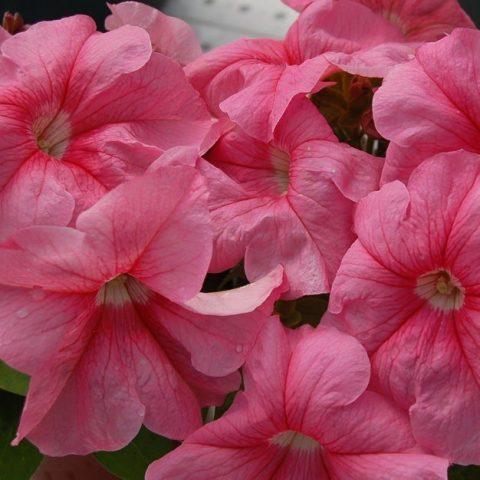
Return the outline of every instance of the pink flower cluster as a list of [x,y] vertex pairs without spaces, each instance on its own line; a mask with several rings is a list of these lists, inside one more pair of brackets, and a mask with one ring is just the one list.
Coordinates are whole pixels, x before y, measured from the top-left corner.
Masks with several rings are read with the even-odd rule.
[[[98,32],[92,19],[81,15],[37,24],[13,36],[0,29],[0,359],[32,377],[15,444],[27,437],[45,454],[59,456],[120,449],[134,438],[143,424],[153,432],[184,443],[148,468],[146,480],[385,480],[446,479],[449,463],[480,463],[480,269],[480,81],[480,34],[455,0],[284,0],[301,12],[284,39],[242,39],[203,55],[191,27],[135,1],[111,5],[105,33]],[[318,327],[285,328],[275,304],[330,293],[329,308]],[[207,294],[201,290],[207,274],[234,269],[242,260],[248,285]],[[221,406],[228,392],[238,391],[233,404],[220,419],[203,424],[201,407]]]

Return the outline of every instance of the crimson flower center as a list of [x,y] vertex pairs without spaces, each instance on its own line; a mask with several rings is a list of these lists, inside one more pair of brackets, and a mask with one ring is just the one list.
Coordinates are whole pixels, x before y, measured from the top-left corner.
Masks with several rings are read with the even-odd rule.
[[465,295],[464,289],[458,280],[445,270],[438,270],[420,276],[417,280],[416,292],[420,297],[428,300],[432,306],[443,311],[447,311],[458,310],[463,306]]
[[69,116],[66,112],[61,111],[53,116],[49,115],[39,116],[35,121],[32,128],[38,148],[48,155],[57,159],[61,159],[65,153],[69,145],[72,132]]
[[270,443],[279,447],[286,448],[297,451],[306,451],[310,452],[316,450],[321,447],[320,443],[313,438],[292,430],[289,430],[278,433],[270,439]]

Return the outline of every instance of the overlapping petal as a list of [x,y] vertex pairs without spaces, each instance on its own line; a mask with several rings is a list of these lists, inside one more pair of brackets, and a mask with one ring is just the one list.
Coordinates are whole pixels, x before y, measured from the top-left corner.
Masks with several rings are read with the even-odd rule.
[[166,330],[190,352],[192,365],[199,371],[212,376],[226,375],[237,369],[244,363],[260,332],[266,321],[273,320],[273,303],[287,287],[283,280],[283,270],[280,266],[270,274],[247,286],[223,292],[200,293],[182,305],[178,305],[171,302],[164,302],[156,307],[155,313],[160,318]]
[[[205,184],[193,168],[169,167],[121,185],[105,196],[93,207],[78,218],[77,228],[87,234],[99,257],[117,274],[128,272],[157,292],[174,301],[182,302],[188,300],[201,289],[204,273],[210,261],[212,233],[207,209],[204,203],[207,193]],[[134,197],[136,208],[132,209],[132,197]],[[175,241],[182,237],[182,242]],[[189,248],[184,248],[188,241]]]
[[[308,327],[287,333],[279,323],[271,322],[266,327],[246,364],[245,377],[245,392],[238,395],[231,410],[220,419],[201,428],[187,439],[181,447],[150,466],[147,472],[146,480],[157,480],[170,478],[187,479],[194,475],[199,479],[229,478],[246,480],[261,479],[317,478],[326,480],[340,474],[340,478],[382,478],[375,472],[375,467],[390,459],[389,474],[406,479],[416,475],[420,478],[445,479],[448,464],[446,460],[428,455],[405,453],[415,445],[407,415],[377,394],[369,392],[362,395],[369,379],[369,364],[366,353],[354,339],[326,326],[313,330]],[[304,416],[304,421],[298,423],[298,416]],[[337,347],[342,350],[342,355],[338,355]]]
[[477,119],[480,101],[476,87],[479,69],[476,53],[480,44],[480,33],[472,29],[457,29],[449,36],[437,42],[424,45],[418,50],[415,60],[395,68],[375,95],[374,102],[374,112],[376,125],[380,133],[392,142],[388,152],[383,177],[384,182],[396,179],[406,181],[416,166],[434,154],[462,149],[479,152],[480,131]]
[[[191,26],[134,0],[111,5],[105,33],[98,32],[94,20],[82,15],[36,24],[15,35],[0,30],[0,360],[31,377],[14,445],[27,438],[46,455],[60,456],[122,449],[142,427],[184,444],[149,467],[146,480],[177,479],[291,480],[298,479],[447,479],[448,463],[480,463],[480,299],[480,229],[480,134],[477,92],[479,35],[456,0],[283,0],[300,12],[283,41],[268,39],[240,40],[203,55]],[[329,293],[329,310],[318,327],[285,328],[276,313],[301,308],[305,296]],[[248,284],[228,291],[205,292],[225,270],[233,269],[222,285],[236,273],[243,266]],[[213,406],[229,404],[234,392],[234,405],[212,422]],[[380,154],[390,141],[386,162],[366,152]]]
[[[472,21],[460,6],[457,0],[408,0],[404,1],[392,0],[354,0],[370,9],[376,14],[385,18],[400,29],[409,41],[434,41],[444,36],[457,27],[473,27]],[[301,11],[316,2],[330,3],[332,0],[283,0],[283,2],[296,10]]]
[[[117,449],[131,441],[143,422],[151,430],[171,438],[182,439],[201,425],[200,406],[222,403],[224,395],[239,387],[240,377],[235,371],[245,360],[262,326],[272,320],[273,303],[284,289],[282,268],[278,268],[264,279],[235,291],[198,295],[210,260],[212,236],[207,206],[207,193],[204,182],[193,167],[177,165],[158,169],[123,184],[107,194],[94,206],[79,216],[76,229],[65,227],[35,227],[17,232],[0,249],[2,260],[2,321],[0,325],[0,357],[32,375],[32,379],[16,442],[27,436],[44,452],[55,455]],[[34,349],[25,348],[33,334],[37,343]]]
[[[287,34],[283,43],[265,39],[255,40],[241,40],[219,48],[203,56],[187,68],[189,79],[206,100],[214,114],[221,117],[224,113],[250,135],[261,140],[270,141],[280,118],[297,95],[315,93],[329,84],[324,80],[339,69],[359,76],[384,77],[393,66],[411,60],[419,42],[436,40],[457,27],[473,27],[472,22],[455,1],[389,2],[342,0],[320,0],[313,2],[292,2],[292,7],[299,9],[306,8],[292,26]],[[252,111],[250,104],[255,104],[256,108]]]
[[[331,312],[336,314],[328,321],[360,339],[370,353],[373,371],[372,385],[389,395],[404,408],[409,408],[416,438],[427,448],[454,461],[465,463],[477,463],[479,458],[476,438],[478,426],[477,402],[480,390],[478,380],[479,368],[474,345],[478,344],[478,276],[472,263],[478,249],[477,226],[480,165],[476,154],[460,151],[434,157],[417,169],[406,187],[398,181],[388,184],[362,201],[357,212],[356,228],[359,238],[345,256],[332,289]],[[451,441],[444,440],[448,430]]]
[[188,24],[181,20],[164,14],[160,11],[147,5],[133,1],[126,1],[118,4],[107,4],[112,14],[106,18],[105,23],[107,30],[113,30],[124,25],[130,25],[142,27],[149,33],[152,46],[154,51],[165,55],[177,61],[182,65],[186,65],[200,56],[202,52],[200,45],[192,28]]
[[92,18],[76,16],[52,22],[41,22],[3,42],[1,64],[6,73],[0,97],[0,123],[3,133],[0,148],[2,163],[0,170],[0,238],[6,238],[13,230],[34,224],[73,225],[78,214],[92,205],[107,191],[126,180],[140,174],[165,150],[178,145],[191,145],[202,151],[212,145],[212,121],[204,103],[186,80],[181,66],[162,55],[153,54],[148,34],[139,27],[126,26],[104,34],[98,33]]
[[215,229],[214,255],[211,267],[212,271],[221,271],[233,266],[244,257],[247,276],[254,280],[267,274],[279,264],[284,266],[290,288],[289,297],[295,297],[328,291],[342,256],[353,241],[352,221],[355,202],[377,187],[381,160],[339,143],[322,117],[308,100],[298,98],[290,107],[276,130],[274,141],[266,143],[253,139],[239,129],[233,130],[225,135],[209,154],[207,158],[214,166],[201,162],[200,169],[207,179],[210,192],[210,208]]

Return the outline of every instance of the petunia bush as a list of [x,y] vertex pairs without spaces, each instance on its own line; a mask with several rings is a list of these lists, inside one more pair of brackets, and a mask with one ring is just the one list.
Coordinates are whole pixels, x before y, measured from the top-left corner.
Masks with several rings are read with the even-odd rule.
[[472,479],[480,477],[480,412],[480,33],[455,0],[284,0],[299,13],[284,39],[241,39],[204,54],[189,24],[133,0],[110,5],[104,33],[85,15],[25,25],[20,14],[5,13],[0,38],[0,479],[73,478],[140,480],[404,480]]

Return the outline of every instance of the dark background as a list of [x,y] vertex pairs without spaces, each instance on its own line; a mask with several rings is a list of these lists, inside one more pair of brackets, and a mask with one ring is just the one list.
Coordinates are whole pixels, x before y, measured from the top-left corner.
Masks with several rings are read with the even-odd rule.
[[461,0],[460,3],[463,7],[470,15],[477,25],[478,26],[480,26],[480,1],[478,0]]
[[[0,12],[9,11],[21,13],[26,23],[34,23],[41,20],[49,20],[81,13],[89,15],[95,19],[99,28],[103,28],[104,20],[106,16],[110,13],[106,5],[106,0],[0,0]],[[162,0],[140,0],[144,3],[159,7],[158,6],[162,4]],[[109,3],[119,3],[121,0],[109,0]]]
[[[0,13],[7,10],[20,12],[24,16],[26,23],[33,23],[38,21],[58,18],[74,14],[81,13],[87,14],[95,18],[99,27],[102,28],[104,20],[108,12],[105,2],[102,0],[0,0]],[[478,25],[480,25],[480,0],[461,0],[460,2],[464,8]],[[163,0],[144,0],[143,2],[159,7]],[[118,3],[117,0],[109,0],[113,3]]]

